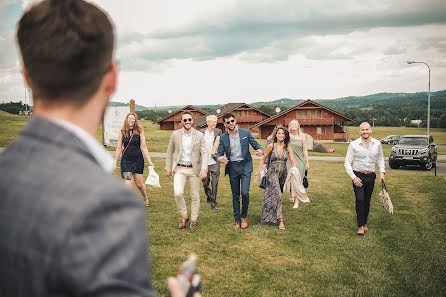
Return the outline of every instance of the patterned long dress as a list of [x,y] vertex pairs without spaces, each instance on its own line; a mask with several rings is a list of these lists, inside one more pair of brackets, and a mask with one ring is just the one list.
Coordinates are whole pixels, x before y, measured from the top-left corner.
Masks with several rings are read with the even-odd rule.
[[266,176],[266,187],[264,191],[262,209],[262,214],[261,223],[278,223],[282,218],[282,194],[287,175],[287,170],[286,163],[289,157],[286,147],[284,147],[282,156],[280,158],[277,149],[277,144],[275,143],[271,152],[271,157]]

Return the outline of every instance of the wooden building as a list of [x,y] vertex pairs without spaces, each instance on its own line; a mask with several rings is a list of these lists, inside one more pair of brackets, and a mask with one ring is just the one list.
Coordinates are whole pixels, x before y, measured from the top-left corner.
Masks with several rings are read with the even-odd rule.
[[348,140],[347,129],[347,123],[356,121],[333,110],[323,106],[311,100],[308,100],[277,115],[264,120],[250,128],[256,128],[260,129],[260,138],[266,139],[271,133],[274,127],[279,124],[287,126],[291,120],[296,119],[298,120],[303,132],[312,136],[316,140],[321,140],[340,141],[344,142]]
[[252,126],[270,117],[271,116],[245,103],[228,103],[217,110],[206,114],[201,118],[193,122],[197,129],[207,127],[206,118],[207,116],[212,114],[217,116],[217,127],[221,129],[224,133],[225,129],[223,123],[223,115],[230,113],[234,114],[238,125],[241,128],[249,129],[253,132],[259,132],[259,128],[251,129]]
[[160,126],[160,130],[176,130],[181,128],[182,126],[180,125],[181,119],[181,114],[186,111],[192,112],[191,113],[194,119],[194,121],[201,118],[201,117],[207,113],[203,110],[201,110],[201,109],[191,105],[188,105],[170,114],[166,117],[162,119],[157,122]]

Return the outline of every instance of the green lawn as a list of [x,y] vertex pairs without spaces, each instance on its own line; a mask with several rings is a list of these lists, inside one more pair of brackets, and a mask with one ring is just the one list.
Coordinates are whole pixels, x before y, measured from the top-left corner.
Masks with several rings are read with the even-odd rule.
[[[378,202],[379,183],[377,182],[372,201],[367,234],[363,237],[357,236],[353,192],[350,180],[343,167],[343,163],[312,161],[309,176],[310,185],[308,192],[311,202],[295,210],[285,194],[283,202],[283,212],[286,230],[279,230],[276,225],[262,225],[260,221],[263,190],[258,187],[258,183],[251,183],[251,200],[248,217],[250,226],[247,230],[236,230],[233,225],[231,192],[228,179],[221,170],[218,199],[219,211],[211,211],[201,189],[201,207],[197,229],[178,230],[177,226],[180,219],[173,196],[173,182],[164,175],[164,159],[153,158],[162,187],[158,189],[148,188],[150,207],[146,209],[151,238],[152,279],[159,296],[168,296],[165,283],[167,277],[176,274],[179,266],[192,251],[200,256],[197,265],[203,281],[203,296],[446,296],[446,254],[446,199],[444,195],[446,188],[445,175],[434,177],[433,172],[400,170],[391,170],[386,173],[387,184],[395,209],[394,215],[387,214]],[[3,132],[0,138],[0,147],[9,144],[26,122],[26,118],[0,113],[0,126]],[[150,151],[165,151],[171,131],[159,131],[155,125],[143,121]],[[334,144],[338,154],[345,155],[346,145]],[[190,200],[186,186],[186,201],[190,209]]]
[[[312,161],[309,177],[310,187],[308,191],[311,203],[295,210],[285,194],[283,206],[283,212],[286,230],[282,231],[272,224],[264,225],[260,224],[262,192],[257,183],[251,183],[251,199],[248,218],[250,225],[247,230],[236,230],[233,226],[231,193],[228,178],[221,175],[218,198],[219,211],[211,211],[201,190],[201,209],[196,230],[178,230],[177,226],[180,219],[173,196],[173,182],[163,175],[164,159],[154,159],[161,181],[162,189],[148,189],[150,206],[147,210],[151,236],[151,250],[153,262],[153,283],[160,296],[167,296],[164,279],[176,273],[179,266],[189,253],[194,252],[199,255],[198,268],[203,279],[203,296],[404,296],[444,296],[446,292],[444,280],[446,273],[446,237],[444,231],[446,227],[446,200],[443,194],[446,190],[446,183],[444,177],[434,177],[432,172],[393,170],[386,174],[387,184],[396,212],[391,216],[379,205],[378,194],[381,185],[377,182],[372,201],[368,233],[363,237],[357,237],[354,204],[354,196],[350,180],[341,163]],[[186,194],[188,207],[191,199]]]

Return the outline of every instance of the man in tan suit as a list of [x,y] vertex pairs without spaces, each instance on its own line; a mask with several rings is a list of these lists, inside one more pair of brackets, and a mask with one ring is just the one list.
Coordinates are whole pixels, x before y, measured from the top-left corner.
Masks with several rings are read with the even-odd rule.
[[170,179],[174,172],[174,193],[177,206],[182,216],[179,226],[180,230],[184,228],[189,220],[184,195],[184,188],[186,181],[189,181],[191,198],[191,219],[190,228],[196,228],[196,224],[199,211],[200,203],[199,190],[200,192],[200,178],[203,179],[207,176],[208,161],[209,155],[207,151],[204,135],[198,131],[192,128],[193,122],[193,118],[191,112],[182,112],[181,121],[183,128],[175,131],[171,135],[168,147],[166,161],[166,174]]

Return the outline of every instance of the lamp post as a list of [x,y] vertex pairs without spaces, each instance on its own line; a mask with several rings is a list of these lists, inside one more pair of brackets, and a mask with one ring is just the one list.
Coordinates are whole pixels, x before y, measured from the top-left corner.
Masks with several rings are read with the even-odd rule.
[[428,73],[429,77],[428,84],[428,109],[427,126],[427,134],[429,137],[430,119],[430,68],[428,64],[424,62],[412,61],[407,61],[408,64],[413,64],[417,63],[424,64],[428,67]]

